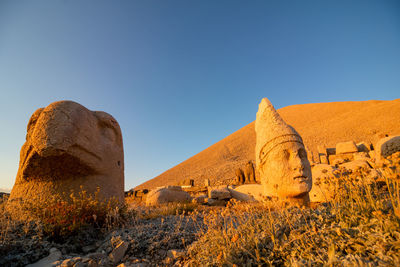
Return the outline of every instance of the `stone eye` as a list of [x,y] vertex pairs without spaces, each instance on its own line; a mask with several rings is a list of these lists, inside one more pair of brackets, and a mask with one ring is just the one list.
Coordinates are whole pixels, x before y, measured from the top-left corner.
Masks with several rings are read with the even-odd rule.
[[282,157],[285,159],[289,159],[290,155],[289,151],[285,149],[285,150],[282,151]]

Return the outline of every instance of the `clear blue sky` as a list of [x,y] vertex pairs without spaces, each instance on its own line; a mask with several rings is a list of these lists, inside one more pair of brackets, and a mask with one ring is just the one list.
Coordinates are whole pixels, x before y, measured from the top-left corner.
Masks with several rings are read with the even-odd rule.
[[33,111],[54,101],[66,99],[77,101],[92,110],[103,110],[113,115],[121,125],[124,137],[126,190],[157,175],[206,148],[254,120],[261,97],[268,97],[277,108],[295,104],[340,101],[355,101],[375,99],[390,100],[400,97],[400,1],[368,0],[352,1],[295,1],[273,0],[254,1],[190,0],[92,1],[65,0],[31,1],[0,0],[0,109],[1,115],[0,146],[0,188],[12,188],[18,167],[20,149],[25,139],[26,125]]

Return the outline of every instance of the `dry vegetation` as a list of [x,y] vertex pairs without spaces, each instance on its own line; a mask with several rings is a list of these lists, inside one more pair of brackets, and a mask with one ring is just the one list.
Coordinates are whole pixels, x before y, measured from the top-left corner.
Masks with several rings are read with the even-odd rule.
[[[76,254],[83,255],[79,247],[95,242],[116,231],[125,232],[125,239],[131,242],[125,260],[133,262],[129,255],[142,258],[141,262],[153,265],[178,265],[197,266],[201,265],[222,266],[255,266],[259,265],[298,266],[346,265],[367,266],[400,266],[400,168],[398,160],[383,169],[385,179],[368,185],[364,183],[363,172],[350,174],[344,170],[338,179],[333,182],[337,192],[334,200],[311,208],[283,207],[279,203],[273,202],[250,204],[232,202],[225,208],[204,207],[189,203],[147,208],[130,204],[130,208],[118,208],[110,203],[101,202],[95,197],[89,197],[83,192],[78,195],[71,195],[71,201],[67,203],[53,200],[41,207],[31,204],[24,206],[37,216],[29,222],[11,219],[3,203],[1,206],[0,231],[0,259],[9,254],[22,253],[16,240],[34,240],[31,250],[43,248],[42,257],[46,256],[46,249],[57,243],[64,247],[67,242],[81,242],[76,250]],[[23,254],[26,260],[19,260],[14,257],[12,262],[1,262],[1,264],[17,266],[36,261],[39,257],[32,254]],[[173,259],[168,258],[166,251],[173,248],[185,251],[184,256]],[[50,242],[46,247],[42,242]]]

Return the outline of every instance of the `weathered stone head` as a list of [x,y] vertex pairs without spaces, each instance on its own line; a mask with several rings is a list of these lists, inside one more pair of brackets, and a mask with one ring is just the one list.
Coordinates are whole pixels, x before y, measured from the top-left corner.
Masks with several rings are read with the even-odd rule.
[[285,123],[267,98],[263,98],[259,106],[255,123],[256,139],[256,167],[259,172],[261,182],[264,188],[264,195],[276,197],[287,200],[304,204],[309,202],[309,192],[312,186],[312,177],[310,164],[307,158],[307,154],[302,139],[295,129]]
[[27,128],[26,143],[21,147],[19,168],[14,186],[11,192],[10,199],[33,199],[39,196],[42,197],[67,194],[72,190],[76,192],[81,191],[81,187],[90,194],[94,193],[99,186],[101,198],[117,198],[120,202],[124,202],[124,160],[122,136],[119,124],[111,115],[100,111],[91,111],[76,102],[68,101],[59,101],[51,104],[34,112],[29,121]]

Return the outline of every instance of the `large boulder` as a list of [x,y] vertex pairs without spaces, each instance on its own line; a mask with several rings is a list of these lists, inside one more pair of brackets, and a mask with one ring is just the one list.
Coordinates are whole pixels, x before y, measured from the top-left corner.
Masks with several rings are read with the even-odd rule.
[[264,196],[277,197],[282,200],[301,204],[305,204],[309,202],[309,192],[312,186],[312,177],[310,163],[307,157],[307,153],[303,141],[301,137],[295,129],[289,125],[282,119],[268,99],[264,98],[259,105],[255,123],[256,139],[256,147],[255,151],[256,159],[256,166],[259,172],[261,183],[264,187]]
[[192,197],[179,186],[168,186],[164,187],[161,187],[151,191],[147,194],[146,201],[146,205],[148,206],[152,206],[169,203],[175,202],[176,203],[185,203],[190,202],[192,201]]
[[395,153],[400,151],[400,136],[391,136],[380,139],[375,146],[376,153],[375,154],[376,158],[381,157],[385,158]]
[[59,101],[51,104],[34,112],[29,121],[27,127],[26,141],[21,149],[19,167],[15,183],[10,196],[10,200],[32,200],[38,198],[47,199],[58,195],[62,197],[66,194],[70,195],[71,191],[77,193],[83,189],[89,194],[93,195],[99,187],[101,197],[106,199],[114,198],[124,203],[124,158],[122,136],[119,124],[111,115],[101,111],[92,111],[73,101]]
[[264,197],[263,186],[259,184],[245,184],[247,185],[242,185],[237,187],[233,189],[228,188],[233,198],[240,201],[251,202],[258,201],[262,201],[264,200],[263,195]]
[[208,197],[212,199],[225,200],[226,200],[231,198],[231,194],[226,185],[225,186],[209,187],[208,188]]

